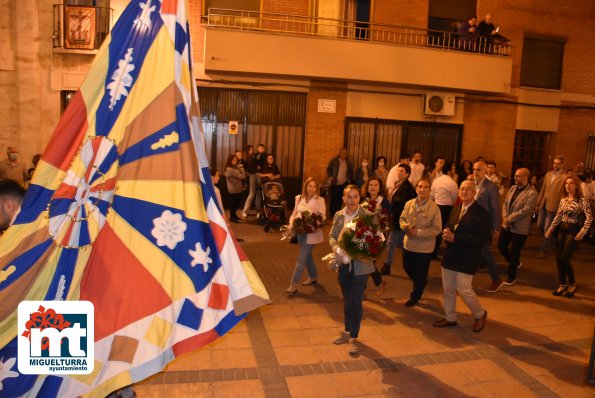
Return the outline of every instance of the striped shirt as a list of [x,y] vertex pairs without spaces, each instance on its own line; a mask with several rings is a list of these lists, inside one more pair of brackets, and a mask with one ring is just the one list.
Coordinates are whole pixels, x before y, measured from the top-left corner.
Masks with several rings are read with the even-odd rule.
[[581,229],[577,235],[581,237],[587,233],[592,223],[592,214],[589,203],[583,196],[578,200],[570,200],[567,196],[560,201],[556,215],[549,228],[552,232],[560,223],[579,224],[580,218],[584,219],[584,223]]

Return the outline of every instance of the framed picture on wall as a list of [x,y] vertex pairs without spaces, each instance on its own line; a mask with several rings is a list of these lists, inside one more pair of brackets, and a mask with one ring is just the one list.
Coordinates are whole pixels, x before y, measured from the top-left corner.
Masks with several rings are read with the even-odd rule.
[[93,50],[95,47],[95,37],[96,11],[94,7],[66,6],[64,9],[64,30],[65,28],[64,36],[65,38],[64,47],[68,49],[86,49]]

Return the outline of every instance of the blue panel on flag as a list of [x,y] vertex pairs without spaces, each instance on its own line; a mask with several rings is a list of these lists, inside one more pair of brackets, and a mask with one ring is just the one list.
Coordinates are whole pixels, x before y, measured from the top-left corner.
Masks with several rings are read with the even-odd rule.
[[[205,288],[221,265],[217,247],[208,223],[190,219],[184,216],[184,211],[144,201],[116,196],[111,207],[132,226],[167,255],[192,279],[197,292]],[[194,259],[191,252],[203,251],[207,252],[211,262],[205,265],[193,263]],[[171,228],[171,232],[180,231],[178,235],[164,235],[161,243],[154,235],[160,236],[158,230],[161,228]],[[174,225],[171,220],[167,219],[167,210],[177,218],[181,215],[180,222]]]
[[201,323],[204,310],[197,307],[190,300],[186,299],[184,302],[177,320],[177,323],[186,326],[195,330],[199,329]]
[[24,199],[21,205],[21,211],[13,224],[22,224],[29,223],[37,219],[41,212],[45,211],[48,203],[55,192],[39,185],[31,184],[28,189]]
[[188,41],[187,38],[187,34],[179,23],[176,23],[175,44],[176,51],[182,54],[186,46]]
[[96,113],[96,135],[108,136],[119,115],[128,94],[134,87],[145,57],[163,23],[159,13],[162,3],[158,1],[150,2],[133,1],[122,14],[111,33],[112,40],[109,45],[109,62],[105,85],[106,90]]
[[79,249],[65,249],[61,252],[56,269],[55,274],[57,277],[53,279],[47,294],[44,300],[65,300],[71,284],[76,262],[78,258]]
[[214,328],[220,337],[221,336],[229,331],[243,319],[247,316],[247,313],[237,316],[235,314],[232,310],[220,321],[218,325]]

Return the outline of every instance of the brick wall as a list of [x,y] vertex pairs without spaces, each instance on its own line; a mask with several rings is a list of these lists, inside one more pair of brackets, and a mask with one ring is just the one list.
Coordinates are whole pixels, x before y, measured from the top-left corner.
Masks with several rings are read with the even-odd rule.
[[564,2],[553,0],[477,0],[477,11],[480,20],[488,12],[492,13],[495,25],[500,27],[500,33],[512,40],[513,48],[513,72],[512,85],[518,87],[519,83],[523,38],[525,32],[541,35],[563,37],[567,39],[564,56],[562,88],[563,91],[579,93],[595,93],[595,65],[592,61],[593,50],[592,39],[595,35],[595,25],[592,20],[595,10],[595,3],[591,0],[578,0],[570,2]]
[[[345,84],[322,82],[312,82],[312,87],[308,96],[304,162],[304,178],[312,176],[322,182],[326,180],[326,168],[331,158],[338,155],[339,150],[344,144],[344,123],[346,115],[346,100],[347,96],[345,91],[336,91],[332,89],[342,89],[347,88]],[[318,99],[327,99],[336,100],[336,113],[318,113]]]
[[[559,130],[551,152],[552,155],[561,154],[565,156],[566,160],[566,168],[572,168],[578,161],[584,161],[586,156],[586,148],[587,138],[589,134],[595,134],[595,111],[591,110],[567,109],[561,109],[560,116]],[[586,105],[570,102],[563,102],[563,105]]]
[[283,14],[287,14],[308,15],[309,11],[309,0],[264,0],[262,8],[262,12],[279,13]]
[[468,96],[465,101],[463,142],[461,160],[467,159],[474,161],[478,156],[482,156],[489,160],[496,161],[498,170],[507,175],[511,173],[514,144],[517,107],[513,105],[478,102],[471,101],[481,98]]
[[381,23],[403,25],[423,28],[427,28],[429,1],[386,0],[374,0],[372,18],[374,23]]

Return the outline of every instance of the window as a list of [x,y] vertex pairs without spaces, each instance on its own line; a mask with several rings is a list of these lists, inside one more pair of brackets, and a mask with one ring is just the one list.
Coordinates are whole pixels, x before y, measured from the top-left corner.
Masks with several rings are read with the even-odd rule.
[[54,21],[53,44],[54,48],[81,51],[88,51],[92,53],[99,48],[110,32],[112,13],[110,6],[110,0],[65,0],[63,4],[54,4]]
[[513,167],[511,173],[514,173],[515,170],[522,167],[529,169],[532,175],[542,175],[547,171],[548,163],[548,157],[550,133],[546,132],[536,131],[517,130],[515,136],[515,141],[513,157]]
[[520,85],[524,86],[551,89],[560,89],[561,87],[563,58],[564,54],[565,38],[548,37],[525,35],[523,43],[523,49],[521,67]]

